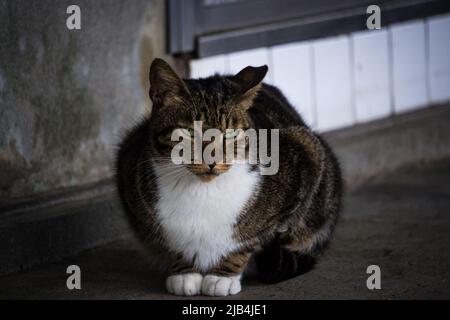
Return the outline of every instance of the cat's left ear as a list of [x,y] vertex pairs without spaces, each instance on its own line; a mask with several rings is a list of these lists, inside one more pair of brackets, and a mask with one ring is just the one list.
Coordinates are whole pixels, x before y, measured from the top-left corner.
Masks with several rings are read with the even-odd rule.
[[239,103],[244,109],[248,109],[252,104],[255,97],[261,86],[262,81],[267,73],[268,69],[267,64],[259,67],[255,67],[249,66],[243,69],[237,74],[230,79],[236,86],[238,91],[238,95]]
[[152,63],[149,76],[150,80],[150,97],[155,105],[159,107],[161,106],[176,105],[182,103],[189,95],[189,90],[184,82],[164,60],[157,58]]

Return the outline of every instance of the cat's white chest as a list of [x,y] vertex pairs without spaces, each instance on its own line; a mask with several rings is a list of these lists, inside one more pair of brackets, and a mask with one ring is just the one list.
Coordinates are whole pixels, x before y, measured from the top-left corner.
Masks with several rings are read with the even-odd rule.
[[209,182],[202,182],[190,172],[186,172],[182,178],[176,178],[177,174],[168,174],[166,170],[154,165],[159,192],[159,198],[156,205],[156,215],[169,246],[176,252],[182,253],[187,261],[193,261],[195,266],[201,270],[205,271],[219,261],[221,257],[239,248],[239,243],[233,238],[234,226],[247,201],[257,192],[258,185],[260,178],[259,173],[255,172],[248,173],[248,165],[234,165],[226,172]]

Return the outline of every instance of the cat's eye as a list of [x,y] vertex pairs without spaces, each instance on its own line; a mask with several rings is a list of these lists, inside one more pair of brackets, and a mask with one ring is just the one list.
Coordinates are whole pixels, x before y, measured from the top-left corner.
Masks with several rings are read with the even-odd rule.
[[186,137],[193,138],[194,136],[194,129],[192,128],[188,128],[184,129],[181,129],[183,133]]
[[228,131],[228,129],[224,135],[225,139],[231,139],[235,138],[238,133],[238,131],[236,130]]

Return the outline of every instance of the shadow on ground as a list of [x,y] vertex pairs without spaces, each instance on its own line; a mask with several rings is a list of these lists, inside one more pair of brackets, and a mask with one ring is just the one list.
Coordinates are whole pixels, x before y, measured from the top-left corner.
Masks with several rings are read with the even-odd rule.
[[[450,277],[448,273],[450,266],[450,227],[450,161],[441,161],[430,165],[405,169],[399,172],[375,179],[366,185],[346,196],[344,210],[332,245],[312,271],[300,277],[274,285],[263,285],[254,280],[245,280],[242,293],[231,298],[244,299],[430,299],[448,298],[450,294]],[[175,299],[164,291],[164,279],[152,271],[132,241],[120,241],[108,245],[89,250],[77,256],[60,262],[39,267],[29,271],[0,277],[0,298],[9,299]],[[80,265],[82,272],[82,289],[69,291],[66,287],[66,267],[72,264]],[[380,266],[382,275],[381,290],[368,290],[366,286],[366,268],[373,263]],[[193,297],[197,299],[206,297]]]

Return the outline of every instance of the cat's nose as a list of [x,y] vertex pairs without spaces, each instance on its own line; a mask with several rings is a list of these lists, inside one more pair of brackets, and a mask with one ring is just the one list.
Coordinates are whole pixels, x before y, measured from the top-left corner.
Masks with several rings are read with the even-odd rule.
[[211,163],[213,164],[208,164],[208,165],[211,171],[214,167],[215,167],[216,163]]

